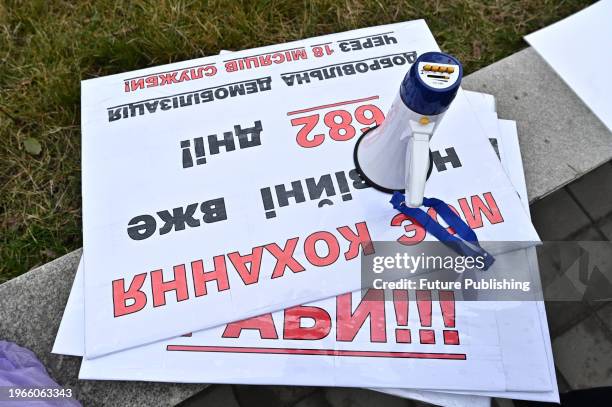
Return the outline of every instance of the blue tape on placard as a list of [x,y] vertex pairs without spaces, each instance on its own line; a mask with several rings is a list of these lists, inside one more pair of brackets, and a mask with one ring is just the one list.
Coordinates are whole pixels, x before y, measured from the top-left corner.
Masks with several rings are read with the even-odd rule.
[[[405,205],[405,195],[399,192],[395,192],[390,202],[395,209],[415,220],[421,224],[428,233],[430,233],[452,250],[461,255],[468,257],[473,257],[482,256],[484,259],[484,265],[483,270],[487,270],[495,261],[494,257],[482,248],[474,231],[443,201],[435,198],[423,198],[423,206],[433,208],[446,223],[455,230],[456,234],[460,236],[461,239],[450,233],[423,210],[419,208],[412,208]],[[472,247],[468,246],[465,242],[469,242]]]

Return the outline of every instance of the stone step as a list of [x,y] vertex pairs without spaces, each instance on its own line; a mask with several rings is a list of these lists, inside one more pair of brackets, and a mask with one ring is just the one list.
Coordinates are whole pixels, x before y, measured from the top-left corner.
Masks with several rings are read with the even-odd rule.
[[537,53],[533,48],[527,48],[465,77],[462,84],[465,89],[493,94],[496,98],[498,117],[516,121],[530,202],[540,199],[612,159],[612,134],[605,126]]

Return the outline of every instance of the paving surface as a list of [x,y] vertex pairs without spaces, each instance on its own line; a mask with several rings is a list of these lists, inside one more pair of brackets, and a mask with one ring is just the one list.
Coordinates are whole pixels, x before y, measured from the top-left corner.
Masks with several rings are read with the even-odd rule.
[[[532,205],[533,221],[543,240],[612,240],[612,164],[607,163],[612,157],[612,136],[595,117],[533,50],[527,49],[466,77],[465,88],[495,94],[500,117],[517,120],[530,200],[534,201],[548,195]],[[79,358],[51,355],[50,351],[69,292],[81,252],[77,250],[55,261],[31,271],[0,286],[0,339],[9,340],[33,350],[48,368],[50,374],[62,385],[71,387],[85,406],[187,406],[241,406],[252,405],[309,407],[394,406],[418,406],[423,404],[370,391],[357,389],[269,386],[191,385],[127,382],[77,381]],[[612,304],[580,302],[547,303],[547,309],[557,367],[559,387],[562,391],[598,385],[612,385]],[[544,285],[554,281],[556,276],[555,258],[540,258]],[[512,406],[512,401],[496,400],[497,406]],[[610,253],[598,253],[603,262]]]

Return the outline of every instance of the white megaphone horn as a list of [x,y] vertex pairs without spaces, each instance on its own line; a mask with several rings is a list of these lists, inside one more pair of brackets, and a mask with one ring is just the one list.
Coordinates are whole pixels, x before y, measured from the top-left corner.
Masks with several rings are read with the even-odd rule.
[[439,52],[427,52],[418,57],[402,81],[399,92],[381,125],[367,131],[358,139],[354,152],[354,159],[356,168],[366,183],[381,191],[389,193],[406,190],[406,205],[412,207],[421,207],[426,181],[432,171],[432,163],[429,142],[446,111],[455,97],[462,79],[462,65],[455,57]]

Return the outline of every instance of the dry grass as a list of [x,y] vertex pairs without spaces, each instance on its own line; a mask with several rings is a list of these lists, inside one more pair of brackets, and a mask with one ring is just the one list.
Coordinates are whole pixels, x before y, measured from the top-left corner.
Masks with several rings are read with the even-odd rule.
[[444,1],[324,0],[304,1],[132,1],[0,1],[0,283],[80,246],[81,242],[79,82],[83,79],[218,53],[222,49],[242,49],[357,28],[420,18],[425,18],[443,50],[459,56],[469,73],[525,47],[522,36],[579,10],[591,2],[584,0],[560,1],[534,0],[499,1],[450,0]]

